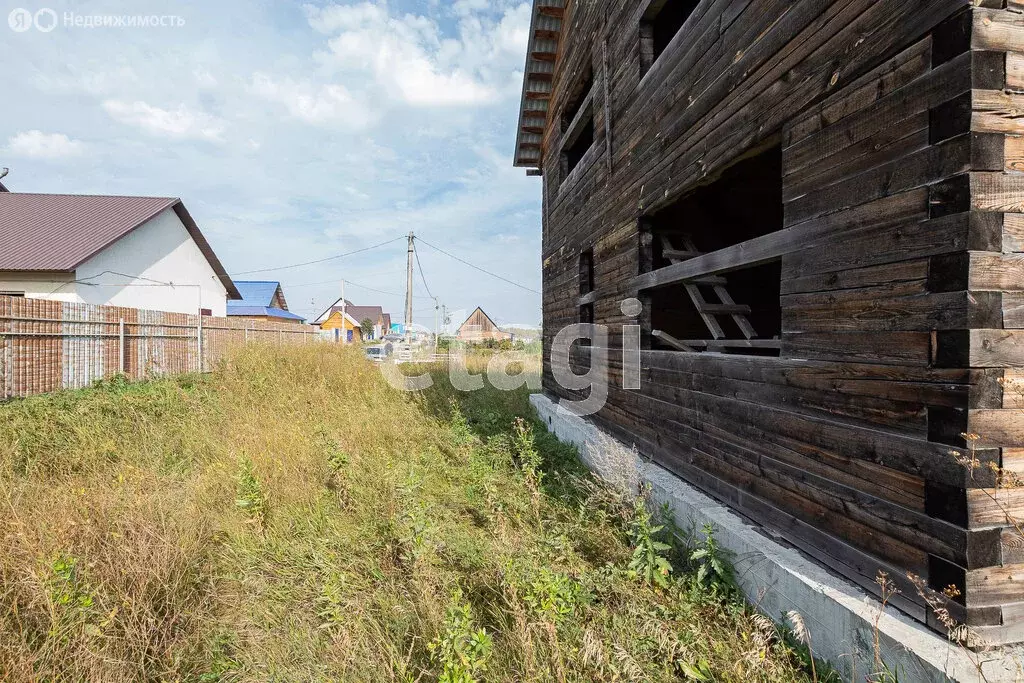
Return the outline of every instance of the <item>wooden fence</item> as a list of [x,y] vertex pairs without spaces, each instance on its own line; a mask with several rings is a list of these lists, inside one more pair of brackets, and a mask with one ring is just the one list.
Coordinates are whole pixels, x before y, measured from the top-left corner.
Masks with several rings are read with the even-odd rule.
[[136,379],[162,375],[209,370],[231,345],[253,341],[299,344],[319,342],[322,336],[313,326],[168,313],[146,310],[0,296],[0,400],[65,389],[84,388],[98,380],[120,374]]

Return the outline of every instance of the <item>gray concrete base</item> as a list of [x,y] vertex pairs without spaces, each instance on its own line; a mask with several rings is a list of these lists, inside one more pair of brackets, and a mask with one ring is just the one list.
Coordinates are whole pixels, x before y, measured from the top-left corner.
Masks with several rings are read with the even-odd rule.
[[589,422],[558,407],[548,396],[537,394],[530,398],[542,421],[562,440],[577,445],[584,463],[610,484],[634,491],[645,481],[659,504],[669,503],[681,528],[713,526],[718,543],[732,553],[739,585],[749,600],[777,622],[791,609],[803,616],[815,655],[830,662],[848,681],[862,682],[875,669],[874,635],[877,622],[882,657],[892,671],[898,671],[900,683],[953,681],[1003,683],[1024,681],[1024,650],[1012,649],[975,654],[954,645],[891,607],[882,611],[880,602],[859,588],[812,561],[796,549],[783,546],[757,530],[755,526],[664,469],[639,457],[636,450],[609,436]]

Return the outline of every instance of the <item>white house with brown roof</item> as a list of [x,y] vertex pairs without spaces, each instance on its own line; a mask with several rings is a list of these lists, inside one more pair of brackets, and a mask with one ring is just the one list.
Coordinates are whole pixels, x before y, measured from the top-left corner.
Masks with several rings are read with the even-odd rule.
[[193,314],[200,312],[225,317],[227,300],[242,297],[179,198],[34,194],[2,192],[0,196],[0,294]]

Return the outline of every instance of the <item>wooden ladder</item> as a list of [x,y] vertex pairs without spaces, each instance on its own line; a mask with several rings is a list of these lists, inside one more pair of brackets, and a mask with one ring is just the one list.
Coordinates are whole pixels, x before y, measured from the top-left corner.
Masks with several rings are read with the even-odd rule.
[[[715,341],[726,339],[726,335],[717,317],[729,315],[749,343],[738,342],[735,346],[753,346],[750,342],[758,335],[747,317],[751,311],[749,306],[737,304],[727,289],[727,279],[723,277],[705,277],[685,284],[684,286],[694,305],[704,321]],[[701,255],[690,236],[685,234],[681,240],[683,249],[674,248],[667,236],[661,236],[662,254],[672,265]],[[697,345],[710,347],[713,345],[694,342],[682,342],[662,331],[656,329],[652,334],[666,343],[681,350],[694,351]],[[708,303],[700,290],[700,286],[711,286],[720,303]]]

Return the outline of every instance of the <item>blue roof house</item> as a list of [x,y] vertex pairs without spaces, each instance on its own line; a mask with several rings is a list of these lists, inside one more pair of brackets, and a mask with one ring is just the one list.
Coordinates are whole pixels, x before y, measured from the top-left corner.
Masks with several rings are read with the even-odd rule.
[[275,281],[235,281],[234,283],[243,299],[228,302],[227,311],[228,316],[262,321],[303,323],[306,319],[289,311],[280,283]]

